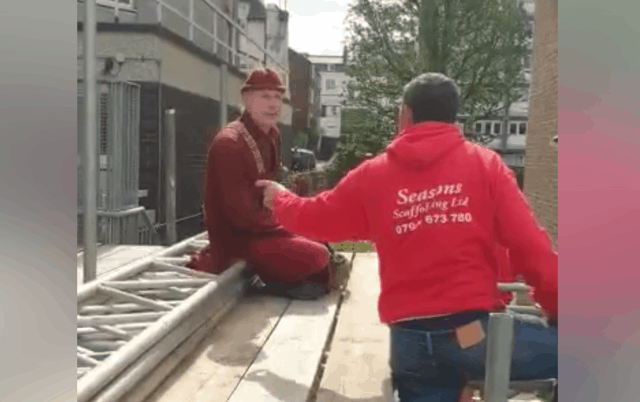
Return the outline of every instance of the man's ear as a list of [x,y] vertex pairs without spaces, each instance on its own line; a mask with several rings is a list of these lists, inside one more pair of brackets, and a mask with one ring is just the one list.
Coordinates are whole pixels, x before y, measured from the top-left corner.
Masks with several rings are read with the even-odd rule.
[[248,90],[241,94],[241,98],[246,110],[247,105],[249,104],[252,97],[252,92],[254,91]]
[[413,124],[412,112],[411,111],[406,105],[402,105],[400,111],[399,116],[398,127],[398,131],[402,131],[403,130],[410,125]]

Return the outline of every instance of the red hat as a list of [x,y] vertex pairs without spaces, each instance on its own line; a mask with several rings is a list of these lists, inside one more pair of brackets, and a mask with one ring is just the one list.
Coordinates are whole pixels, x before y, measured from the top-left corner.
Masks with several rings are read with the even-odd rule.
[[241,89],[241,94],[248,90],[275,90],[283,93],[287,90],[282,83],[277,73],[270,69],[267,68],[263,69],[259,69],[252,72]]

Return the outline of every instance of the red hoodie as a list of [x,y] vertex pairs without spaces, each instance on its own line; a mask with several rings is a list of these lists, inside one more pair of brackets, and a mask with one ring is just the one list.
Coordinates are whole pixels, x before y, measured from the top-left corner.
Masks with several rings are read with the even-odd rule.
[[386,152],[364,163],[346,175],[335,188],[311,198],[301,198],[287,191],[280,192],[273,205],[275,219],[288,230],[320,241],[333,242],[348,239],[374,241],[378,253],[381,290],[378,306],[381,321],[386,323],[415,318],[473,310],[491,311],[497,300],[498,263],[497,243],[524,256],[513,267],[512,275],[522,274],[528,283],[536,289],[535,297],[553,320],[557,315],[557,279],[558,257],[546,232],[538,224],[524,196],[518,188],[514,174],[495,152],[465,140],[455,125],[427,122],[407,127],[387,148]]
[[[515,281],[515,279],[512,273],[511,262],[509,255],[509,251],[499,244],[496,245],[497,265],[496,263],[497,271],[497,276],[498,282],[505,283],[511,283]],[[506,306],[512,301],[514,295],[510,292],[503,292],[496,288],[498,301],[494,310],[499,311],[503,311]]]

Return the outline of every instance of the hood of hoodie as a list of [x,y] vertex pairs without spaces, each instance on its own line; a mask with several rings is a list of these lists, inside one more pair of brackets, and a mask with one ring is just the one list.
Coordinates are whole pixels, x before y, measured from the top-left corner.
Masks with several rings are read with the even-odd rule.
[[425,122],[410,126],[401,132],[387,147],[387,153],[390,159],[403,166],[410,169],[423,169],[435,162],[450,151],[466,142],[456,125],[436,122]]

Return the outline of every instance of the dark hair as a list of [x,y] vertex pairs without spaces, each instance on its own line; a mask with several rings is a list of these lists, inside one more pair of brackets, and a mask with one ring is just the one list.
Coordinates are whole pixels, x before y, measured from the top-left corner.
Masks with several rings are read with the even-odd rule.
[[459,105],[459,91],[458,87],[454,81],[445,75],[438,73],[425,73],[415,78],[404,87],[402,99],[404,103],[412,112],[412,118],[415,123],[426,121],[438,121],[452,123],[456,121]]

